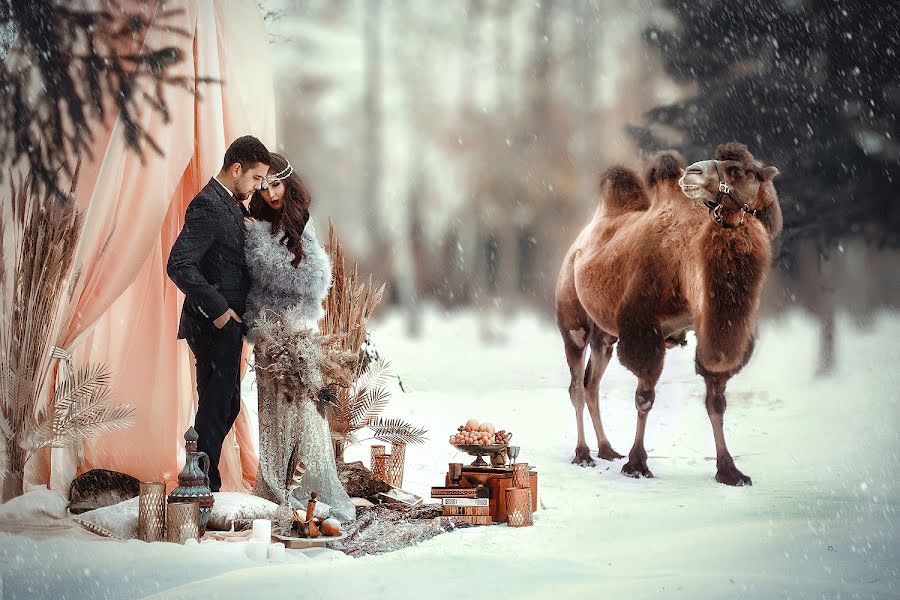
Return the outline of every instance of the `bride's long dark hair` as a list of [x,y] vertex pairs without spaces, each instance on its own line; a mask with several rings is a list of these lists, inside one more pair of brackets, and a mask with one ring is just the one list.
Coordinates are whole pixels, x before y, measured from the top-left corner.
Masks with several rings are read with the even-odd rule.
[[[255,219],[271,223],[272,234],[282,231],[284,235],[279,241],[293,253],[294,259],[290,262],[294,268],[298,268],[305,257],[302,247],[302,234],[309,219],[309,209],[311,202],[311,196],[306,186],[295,169],[291,175],[281,181],[285,188],[282,208],[278,210],[274,209],[262,198],[260,189],[254,192],[249,204],[249,214]],[[277,173],[287,169],[288,161],[279,153],[270,153],[270,173]]]

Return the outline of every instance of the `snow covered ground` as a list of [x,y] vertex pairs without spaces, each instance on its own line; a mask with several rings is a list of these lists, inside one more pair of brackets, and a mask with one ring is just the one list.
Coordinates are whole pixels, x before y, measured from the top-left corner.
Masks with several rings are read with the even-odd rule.
[[[1,570],[6,598],[136,598],[159,592],[154,598],[259,598],[263,597],[344,598],[408,597],[561,598],[899,598],[900,555],[898,459],[900,452],[900,376],[900,316],[881,316],[870,331],[858,332],[842,319],[838,329],[838,371],[828,379],[814,380],[817,332],[812,322],[798,315],[763,325],[754,359],[729,385],[725,435],[739,468],[753,478],[753,487],[734,489],[716,483],[713,439],[703,404],[703,384],[693,371],[693,345],[669,352],[645,438],[654,480],[633,480],[620,475],[622,460],[587,469],[570,464],[577,434],[567,393],[568,373],[554,326],[524,315],[509,322],[509,339],[503,345],[481,346],[473,316],[430,313],[421,340],[406,339],[400,317],[389,318],[374,327],[375,342],[401,377],[407,393],[397,391],[386,413],[429,428],[429,445],[408,447],[405,488],[427,498],[429,486],[441,483],[448,462],[474,460],[455,451],[446,440],[468,418],[487,420],[514,433],[513,441],[523,448],[519,459],[536,465],[540,474],[540,507],[532,528],[482,527],[452,532],[395,553],[358,559],[327,555],[258,567],[226,544],[188,548],[159,544],[46,540],[0,535],[0,553],[10,560]],[[613,360],[601,385],[603,421],[615,449],[626,455],[634,435],[633,377]],[[349,449],[347,460],[368,460],[368,443]]]

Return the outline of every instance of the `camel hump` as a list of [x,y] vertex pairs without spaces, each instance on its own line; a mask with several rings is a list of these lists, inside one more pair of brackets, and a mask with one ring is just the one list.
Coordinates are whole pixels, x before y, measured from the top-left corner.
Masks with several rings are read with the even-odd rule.
[[668,181],[677,182],[681,176],[685,168],[684,158],[677,152],[673,151],[663,151],[654,155],[649,161],[646,173],[646,181],[651,188],[663,181]]
[[599,188],[600,202],[608,215],[619,214],[626,212],[647,210],[651,205],[642,181],[636,172],[624,166],[616,165],[608,169],[601,177],[599,181]]

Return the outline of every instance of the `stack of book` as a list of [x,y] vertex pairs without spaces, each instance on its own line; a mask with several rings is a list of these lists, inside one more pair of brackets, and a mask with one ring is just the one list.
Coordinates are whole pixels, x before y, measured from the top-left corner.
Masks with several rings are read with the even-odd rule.
[[459,487],[432,487],[430,497],[441,500],[443,515],[453,517],[456,522],[477,525],[492,525],[493,521],[490,510],[489,491],[486,487],[463,488]]

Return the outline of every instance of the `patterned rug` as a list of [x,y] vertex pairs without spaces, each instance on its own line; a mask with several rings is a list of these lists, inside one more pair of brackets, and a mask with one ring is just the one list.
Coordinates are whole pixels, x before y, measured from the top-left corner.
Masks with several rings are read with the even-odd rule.
[[449,517],[441,516],[441,505],[431,504],[412,508],[399,503],[391,503],[358,509],[356,521],[345,528],[346,537],[329,545],[334,549],[354,557],[387,553],[419,543],[446,532],[470,525],[458,525]]

